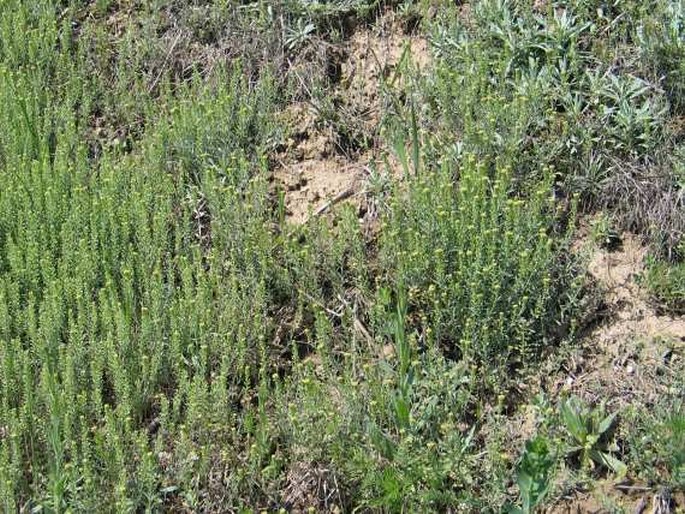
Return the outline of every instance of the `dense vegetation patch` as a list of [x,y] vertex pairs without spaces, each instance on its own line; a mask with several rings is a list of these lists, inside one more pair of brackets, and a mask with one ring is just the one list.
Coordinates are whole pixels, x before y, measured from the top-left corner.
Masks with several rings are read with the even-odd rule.
[[[618,417],[605,403],[551,397],[534,387],[543,363],[562,361],[585,333],[599,303],[573,247],[578,213],[603,213],[594,231],[599,245],[610,244],[618,230],[632,230],[651,244],[649,261],[641,280],[662,312],[683,313],[684,145],[685,3],[674,0],[617,3],[476,1],[464,6],[426,2],[144,2],[0,0],[0,500],[5,511],[106,512],[177,510],[209,512],[296,509],[397,512],[530,510],[561,492],[608,474],[675,488],[684,484],[682,378],[668,383],[649,414],[635,403]],[[284,217],[283,192],[272,184],[273,158],[287,129],[276,115],[290,100],[309,100],[334,86],[330,51],[389,11],[402,19],[405,30],[427,34],[432,47],[432,67],[420,74],[406,58],[383,80],[378,149],[389,157],[372,171],[366,192],[378,215],[370,228],[350,204],[298,226]],[[536,414],[531,433],[511,435],[517,412],[529,406]],[[677,346],[665,358],[678,376]]]

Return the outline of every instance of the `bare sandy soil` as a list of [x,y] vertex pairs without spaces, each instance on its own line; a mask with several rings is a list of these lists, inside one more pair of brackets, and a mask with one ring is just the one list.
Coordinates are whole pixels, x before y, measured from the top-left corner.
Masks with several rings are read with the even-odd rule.
[[327,210],[335,204],[344,201],[361,205],[365,180],[372,165],[381,165],[381,152],[378,145],[378,134],[382,120],[383,82],[391,79],[404,55],[420,71],[431,64],[428,43],[424,38],[405,34],[394,13],[388,13],[380,18],[372,28],[356,31],[339,51],[329,52],[330,58],[338,60],[331,66],[341,70],[331,93],[337,119],[329,120],[321,107],[314,101],[295,103],[283,112],[283,119],[293,129],[282,153],[276,157],[277,166],[272,174],[285,193],[286,217],[296,223],[303,223],[312,215]]

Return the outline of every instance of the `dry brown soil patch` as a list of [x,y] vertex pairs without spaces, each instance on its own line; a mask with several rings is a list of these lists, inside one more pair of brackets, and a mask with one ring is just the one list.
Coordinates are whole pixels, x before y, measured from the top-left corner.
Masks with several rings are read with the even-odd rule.
[[[604,316],[601,322],[588,333],[577,352],[570,356],[560,372],[551,376],[547,385],[553,398],[557,398],[563,393],[573,393],[592,403],[606,401],[612,411],[631,405],[654,406],[661,397],[679,394],[674,389],[685,371],[685,317],[659,314],[650,302],[647,293],[639,283],[639,278],[644,268],[648,249],[637,236],[625,232],[621,237],[621,247],[613,251],[599,248],[587,237],[583,237],[574,245],[575,251],[588,258],[588,273],[603,292],[602,297]],[[663,514],[685,506],[685,498],[682,493],[674,492],[667,508],[662,498],[663,490],[635,485],[620,485],[608,480],[600,481],[594,491],[576,492],[548,511],[555,513],[591,513],[628,512]]]
[[402,25],[394,13],[390,12],[380,17],[373,27],[357,30],[337,52],[328,52],[332,59],[339,59],[331,67],[339,69],[339,75],[328,95],[325,106],[313,99],[291,105],[282,114],[282,120],[290,130],[290,135],[284,145],[284,149],[275,158],[276,166],[273,173],[274,181],[285,193],[286,217],[291,222],[304,223],[313,215],[343,201],[361,206],[365,180],[371,167],[381,163],[382,151],[379,134],[383,113],[383,83],[390,87],[402,58],[409,59],[415,68],[422,69],[429,65],[430,55],[427,41],[421,37],[405,34]]
[[622,235],[622,246],[614,251],[598,248],[588,241],[577,244],[577,250],[589,255],[588,272],[603,291],[603,309],[606,319],[588,334],[584,343],[585,358],[580,357],[566,376],[562,387],[582,395],[590,396],[587,400],[597,400],[600,394],[619,405],[639,401],[649,404],[655,402],[660,394],[666,394],[678,371],[683,368],[685,344],[685,317],[659,314],[649,300],[648,294],[639,283],[639,278],[644,269],[647,249],[636,236],[626,233]]

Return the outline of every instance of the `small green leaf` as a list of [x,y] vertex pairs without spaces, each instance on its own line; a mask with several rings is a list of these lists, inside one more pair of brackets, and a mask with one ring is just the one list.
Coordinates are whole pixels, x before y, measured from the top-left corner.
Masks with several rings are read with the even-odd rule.
[[593,461],[610,469],[620,477],[626,476],[627,471],[627,466],[623,462],[607,453],[595,450],[590,452],[590,456]]
[[409,424],[409,416],[410,412],[408,403],[402,396],[398,395],[395,399],[394,404],[395,414],[398,426],[401,427],[407,427]]
[[554,457],[550,454],[549,445],[545,438],[539,436],[527,442],[526,443],[525,450],[517,469],[517,483],[519,487],[522,507],[522,512],[527,513],[531,512],[533,508],[541,503],[549,490],[551,469],[554,465]]
[[617,415],[616,412],[609,415],[603,420],[599,423],[598,430],[597,436],[600,437],[611,428]]
[[578,404],[572,397],[564,403],[563,402],[560,408],[562,417],[567,430],[576,441],[578,443],[582,445],[587,437],[587,428],[583,422]]

